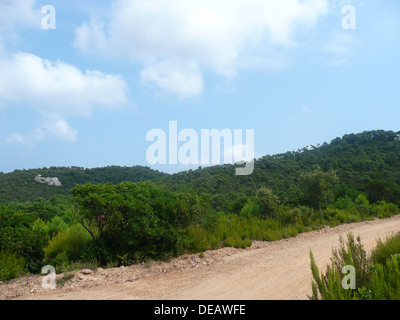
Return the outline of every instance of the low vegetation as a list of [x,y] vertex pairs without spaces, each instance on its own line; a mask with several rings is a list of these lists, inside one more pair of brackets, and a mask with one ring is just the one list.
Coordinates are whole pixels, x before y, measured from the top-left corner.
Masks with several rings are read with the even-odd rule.
[[[272,241],[296,236],[301,233],[322,228],[327,225],[334,226],[344,223],[391,217],[400,213],[396,205],[380,201],[371,205],[362,193],[353,200],[349,197],[341,198],[330,204],[325,203],[321,214],[318,203],[316,208],[305,206],[292,207],[280,204],[278,199],[270,190],[263,188],[254,193],[254,197],[249,197],[238,214],[215,212],[204,199],[191,193],[180,193],[172,192],[148,182],[133,183],[124,182],[120,184],[81,185],[72,189],[72,201],[70,207],[67,203],[51,202],[43,202],[41,206],[29,204],[4,204],[0,206],[0,247],[2,251],[0,262],[1,279],[6,280],[31,273],[38,273],[43,265],[49,264],[54,266],[58,272],[69,271],[85,266],[92,268],[114,266],[128,265],[152,259],[165,259],[187,253],[201,253],[205,251],[225,247],[246,248],[251,246],[253,240]],[[385,260],[376,253],[376,259]],[[56,208],[65,208],[60,213]],[[394,243],[392,252],[397,250]],[[380,251],[389,250],[387,246]]]
[[[380,240],[368,259],[367,254],[363,247],[360,238],[354,239],[354,235],[349,234],[347,238],[347,243],[342,242],[341,248],[333,252],[332,265],[328,267],[325,273],[320,273],[314,259],[312,252],[310,253],[311,261],[311,268],[313,277],[312,286],[312,295],[309,299],[316,300],[400,300],[400,232],[399,234],[389,237],[384,241]],[[354,286],[348,289],[346,285],[343,271],[345,266],[353,266],[355,271]]]

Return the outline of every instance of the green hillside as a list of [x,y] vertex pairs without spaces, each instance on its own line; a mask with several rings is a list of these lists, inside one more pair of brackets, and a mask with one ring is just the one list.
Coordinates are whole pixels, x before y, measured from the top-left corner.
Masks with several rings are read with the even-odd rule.
[[[241,210],[247,196],[252,196],[260,187],[265,186],[272,189],[283,204],[296,205],[303,202],[297,181],[301,172],[310,170],[318,164],[324,171],[334,170],[341,181],[334,189],[336,198],[347,195],[355,197],[361,192],[366,194],[371,202],[382,199],[398,204],[400,197],[400,149],[399,132],[385,131],[370,131],[357,134],[349,134],[318,146],[313,146],[285,154],[269,155],[256,160],[254,172],[251,176],[235,176],[235,166],[231,165],[215,166],[186,171],[171,175],[140,166],[130,167],[120,167],[114,166],[92,169],[57,167],[29,170],[17,170],[11,173],[0,173],[0,201],[31,201],[39,197],[48,199],[56,195],[67,195],[74,186],[90,182],[94,184],[112,183],[117,184],[123,181],[136,182],[150,180],[172,191],[188,191],[205,196],[208,201],[216,210],[227,211]],[[39,173],[44,177],[57,177],[64,186],[58,188],[37,183],[34,179]]]
[[325,171],[334,170],[341,181],[334,189],[336,198],[347,195],[355,198],[359,192],[365,193],[371,202],[384,199],[391,202],[398,203],[400,199],[400,149],[399,132],[385,131],[370,131],[357,134],[349,134],[319,146],[312,146],[293,152],[263,157],[255,161],[254,173],[249,176],[235,176],[235,167],[231,165],[216,166],[179,173],[159,179],[159,183],[174,191],[188,190],[201,194],[207,194],[214,207],[223,210],[234,209],[236,204],[239,209],[244,197],[254,195],[255,191],[263,186],[271,188],[279,197],[282,202],[295,205],[302,201],[302,195],[298,186],[297,180],[301,172],[310,170],[317,165]]
[[[49,199],[54,196],[64,196],[69,195],[72,188],[77,185],[89,183],[97,184],[110,183],[117,184],[124,181],[139,182],[162,177],[167,174],[142,166],[126,167],[110,166],[102,168],[86,169],[78,167],[55,167],[39,169],[21,170],[16,170],[11,173],[0,173],[0,202],[15,201],[21,202],[34,200],[40,197],[45,199]],[[45,184],[41,184],[35,181],[35,177],[40,174],[43,177],[57,177],[62,184],[62,187],[49,186]]]

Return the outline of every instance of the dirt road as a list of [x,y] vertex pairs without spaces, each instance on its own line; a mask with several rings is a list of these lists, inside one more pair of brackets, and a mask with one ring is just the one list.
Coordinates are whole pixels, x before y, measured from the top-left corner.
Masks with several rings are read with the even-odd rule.
[[311,278],[309,253],[311,249],[319,266],[324,269],[330,260],[332,249],[339,246],[339,235],[345,236],[350,232],[360,237],[367,252],[375,247],[377,239],[384,239],[389,235],[400,231],[400,215],[390,219],[359,223],[330,228],[299,235],[295,238],[268,243],[264,242],[254,242],[251,248],[244,250],[229,248],[206,252],[204,258],[197,255],[186,255],[168,262],[156,262],[128,267],[109,269],[100,269],[94,272],[87,270],[75,273],[72,279],[66,281],[64,287],[53,290],[44,290],[41,286],[43,276],[34,276],[16,280],[10,283],[0,284],[0,299],[51,299],[84,300],[88,299],[117,300],[133,299],[148,300],[160,299],[195,300],[205,299],[214,300],[246,300],[250,299],[263,300],[281,300],[307,299],[311,286]]

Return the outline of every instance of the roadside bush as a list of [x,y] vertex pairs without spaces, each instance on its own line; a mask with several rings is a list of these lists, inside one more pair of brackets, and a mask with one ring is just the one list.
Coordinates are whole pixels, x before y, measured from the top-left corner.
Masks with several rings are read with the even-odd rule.
[[347,239],[346,243],[342,237],[340,237],[340,248],[332,250],[333,256],[331,259],[334,266],[336,270],[342,270],[344,266],[349,265],[353,266],[355,268],[356,274],[357,283],[358,287],[363,286],[368,280],[368,269],[371,263],[367,258],[367,254],[361,242],[360,236],[355,239],[354,234],[350,233],[347,235]]
[[342,286],[342,271],[344,266],[349,265],[354,267],[356,274],[356,282],[357,288],[360,288],[368,282],[369,278],[369,268],[370,264],[367,258],[367,255],[359,237],[355,240],[353,234],[349,233],[347,237],[347,241],[346,244],[341,236],[340,239],[341,248],[333,250],[333,256],[331,259],[332,264],[327,269],[325,273],[326,274],[320,273],[314,259],[312,252],[310,252],[311,268],[313,278],[312,285],[312,295],[309,299],[316,300],[349,300],[357,298],[357,290],[345,290]]
[[399,209],[396,205],[391,203],[387,203],[384,201],[378,201],[377,203],[372,206],[372,213],[374,217],[378,217],[380,219],[389,218],[395,215],[399,214]]
[[186,249],[193,253],[204,252],[204,251],[218,249],[221,241],[217,236],[203,228],[199,226],[189,226],[187,230],[185,244]]
[[[385,242],[379,241],[370,259],[367,259],[366,253],[359,238],[355,241],[353,235],[349,234],[347,241],[347,249],[341,238],[341,249],[333,251],[332,266],[328,268],[325,274],[320,274],[315,262],[312,252],[310,252],[311,268],[313,278],[312,285],[312,295],[309,299],[319,300],[400,300],[400,271],[399,266],[400,262],[399,243],[399,238],[400,234],[387,238]],[[342,276],[340,272],[345,265],[350,265],[354,267],[356,271],[356,289],[344,289],[341,284]]]
[[[76,261],[80,259],[85,247],[91,239],[88,233],[81,225],[75,225],[65,230],[60,232],[54,237],[50,240],[48,246],[44,249],[45,255],[45,259],[47,263],[51,263],[57,256],[59,260],[65,253],[69,261]],[[59,256],[60,253],[62,256]]]
[[110,184],[100,185],[87,184],[73,188],[71,192],[76,204],[76,214],[80,223],[87,228],[95,244],[93,250],[99,252],[102,261],[113,262],[118,261],[126,265],[130,261],[142,261],[146,259],[157,259],[180,255],[184,250],[184,230],[195,221],[202,222],[207,206],[198,195],[187,193],[173,193],[163,188],[147,182],[134,183],[130,182],[124,182],[117,185]]
[[373,251],[371,253],[371,259],[374,264],[385,264],[387,260],[396,254],[400,254],[400,232],[396,235],[387,237],[384,241],[380,239],[378,240],[377,245]]
[[232,236],[228,236],[225,240],[225,243],[224,243],[226,247],[232,247],[242,249],[244,249],[251,246],[252,244],[251,240],[248,238],[243,239],[236,237]]
[[296,237],[298,234],[298,230],[295,226],[291,226],[291,227],[284,228],[282,231],[282,236],[283,238],[287,238]]
[[57,273],[60,273],[64,271],[68,266],[71,262],[69,256],[66,251],[61,251],[63,252],[59,252],[51,261],[51,265],[55,268]]
[[21,256],[17,256],[16,254],[8,252],[1,250],[0,253],[0,281],[6,281],[14,279],[23,276],[28,275],[28,272],[25,267],[25,259]]
[[400,300],[400,279],[399,260],[399,256],[395,255],[386,260],[385,265],[379,264],[371,266],[371,283],[359,289],[358,300]]
[[327,269],[326,273],[320,273],[315,261],[313,254],[310,251],[311,267],[312,275],[313,279],[312,284],[312,296],[308,296],[310,300],[351,300],[354,294],[352,290],[343,290],[341,282],[341,276],[338,270],[333,265]]

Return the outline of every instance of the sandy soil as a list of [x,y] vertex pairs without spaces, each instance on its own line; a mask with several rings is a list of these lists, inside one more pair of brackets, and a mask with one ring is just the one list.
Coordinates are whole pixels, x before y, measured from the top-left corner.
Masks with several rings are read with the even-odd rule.
[[272,242],[254,242],[251,248],[245,250],[229,248],[205,252],[204,257],[197,255],[185,255],[167,262],[157,262],[113,269],[83,270],[76,272],[72,278],[54,290],[44,290],[41,285],[43,276],[31,276],[0,284],[0,299],[65,300],[129,300],[227,300],[305,300],[311,293],[311,277],[309,253],[311,249],[319,267],[324,269],[329,264],[333,249],[339,247],[339,235],[345,236],[350,232],[359,237],[368,253],[374,248],[378,239],[383,239],[392,234],[400,232],[400,215],[390,219],[358,223],[320,230],[300,235],[294,238]]

